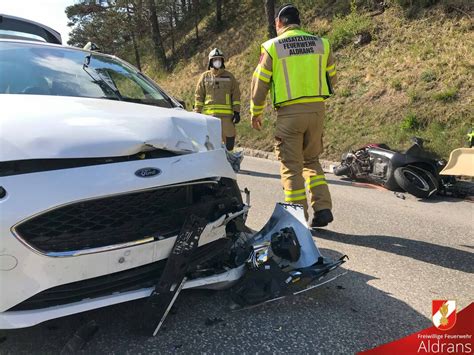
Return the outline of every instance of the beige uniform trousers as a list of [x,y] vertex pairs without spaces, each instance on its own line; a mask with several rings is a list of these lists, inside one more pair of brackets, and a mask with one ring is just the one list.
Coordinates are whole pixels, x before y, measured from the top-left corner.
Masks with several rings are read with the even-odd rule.
[[215,117],[219,118],[221,121],[221,129],[222,141],[226,143],[226,138],[236,137],[236,130],[235,125],[232,121],[232,116],[225,115],[227,116],[216,115]]
[[275,148],[277,156],[281,163],[281,179],[285,195],[285,201],[289,203],[301,204],[304,208],[306,218],[308,218],[308,205],[306,191],[310,194],[312,208],[314,212],[325,209],[332,209],[331,197],[324,173],[319,161],[319,156],[323,150],[322,138],[323,134],[324,113],[326,112],[322,104],[319,109],[309,113],[290,113],[286,109],[284,114],[278,111],[275,137],[276,141]]

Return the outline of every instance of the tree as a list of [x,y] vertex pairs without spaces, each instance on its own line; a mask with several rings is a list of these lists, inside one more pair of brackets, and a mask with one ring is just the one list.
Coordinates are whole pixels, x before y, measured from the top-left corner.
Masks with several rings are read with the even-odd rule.
[[217,30],[220,30],[222,27],[222,0],[216,0],[216,26]]
[[200,17],[199,12],[200,14],[199,7],[199,0],[192,0],[193,9],[194,15],[194,24],[195,29],[196,41],[199,42],[199,33],[198,24],[199,26]]
[[162,39],[157,15],[155,0],[148,0],[149,20],[150,18],[152,39],[154,47],[155,56],[163,68],[167,68],[167,61]]
[[268,25],[267,30],[269,38],[273,38],[277,36],[275,25],[275,1],[273,0],[265,0],[265,10],[267,17]]
[[130,34],[134,50],[136,64],[137,68],[141,71],[142,70],[141,65],[139,50],[134,29],[134,25],[129,4],[127,2],[126,7],[127,15],[127,19],[129,27]]

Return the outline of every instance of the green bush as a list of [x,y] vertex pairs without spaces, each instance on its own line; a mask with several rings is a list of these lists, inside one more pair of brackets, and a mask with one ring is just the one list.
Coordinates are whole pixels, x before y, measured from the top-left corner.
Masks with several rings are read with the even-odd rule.
[[420,122],[417,116],[413,113],[408,113],[404,118],[402,122],[400,127],[402,131],[412,131],[418,129],[420,126]]
[[456,100],[458,96],[458,90],[455,88],[451,88],[444,90],[437,93],[433,95],[433,98],[438,101],[447,102],[451,102]]
[[421,80],[428,83],[429,82],[435,81],[437,79],[435,73],[433,71],[429,70],[425,71],[421,74]]
[[332,25],[332,29],[329,34],[329,38],[332,44],[333,48],[337,49],[351,42],[355,36],[363,32],[370,32],[372,29],[372,24],[371,20],[368,16],[358,13],[356,7],[354,0],[351,4],[351,12],[346,16],[335,16]]
[[343,97],[348,97],[352,95],[351,90],[347,88],[342,88],[339,92],[339,94]]
[[414,89],[410,89],[407,94],[409,98],[411,103],[414,103],[420,100],[421,98],[420,94],[415,90]]
[[397,4],[405,8],[420,7],[428,7],[437,3],[440,0],[394,0]]
[[397,91],[401,91],[402,89],[402,83],[400,79],[396,78],[397,79],[393,79],[390,83],[390,86]]

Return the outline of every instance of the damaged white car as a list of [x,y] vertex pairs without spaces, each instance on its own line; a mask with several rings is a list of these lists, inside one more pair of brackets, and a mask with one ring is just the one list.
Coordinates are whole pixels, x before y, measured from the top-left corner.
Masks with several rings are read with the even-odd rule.
[[[233,285],[235,302],[243,306],[258,304],[299,292],[344,262],[328,260],[320,255],[297,207],[277,204],[274,215],[260,233],[253,233],[244,226],[249,206],[243,200],[232,169],[220,142],[220,121],[208,116],[186,112],[179,103],[132,66],[113,56],[62,46],[56,32],[44,26],[12,17],[1,16],[0,28],[0,161],[0,329],[27,327],[51,319],[149,296],[159,300],[155,333],[182,288],[201,287],[219,288]],[[22,23],[28,24],[29,40],[21,39],[18,33]],[[10,24],[15,30],[7,36],[4,27]]]

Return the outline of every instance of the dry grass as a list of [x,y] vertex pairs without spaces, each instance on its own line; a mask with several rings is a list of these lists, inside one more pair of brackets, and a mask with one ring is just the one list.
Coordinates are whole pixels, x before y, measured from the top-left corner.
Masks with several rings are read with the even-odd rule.
[[[416,19],[407,19],[400,8],[393,6],[380,15],[369,19],[373,39],[371,43],[361,48],[354,47],[351,43],[336,51],[338,81],[336,96],[329,100],[325,136],[325,156],[336,159],[344,150],[371,142],[385,142],[400,150],[408,144],[410,136],[417,135],[427,139],[429,149],[446,158],[452,149],[463,145],[466,132],[473,123],[474,112],[472,99],[474,34],[471,20],[467,16],[447,17],[440,7],[427,10]],[[251,75],[259,57],[259,44],[265,40],[265,23],[261,14],[250,4],[241,1],[237,10],[246,16],[237,17],[233,25],[218,35],[213,34],[202,25],[201,32],[203,40],[196,55],[178,64],[172,74],[153,73],[153,65],[148,65],[145,70],[173,95],[186,101],[188,108],[192,107],[194,87],[199,76],[206,66],[208,52],[214,47],[222,48],[228,57],[226,65],[241,83],[243,120],[238,127],[240,145],[252,148],[271,150],[273,146],[273,111],[268,107],[265,113],[266,120],[263,132],[251,131],[249,124],[248,106]],[[331,36],[333,23],[326,18],[318,18],[316,13],[306,13],[307,30]],[[414,116],[417,122],[413,125],[407,124]],[[190,41],[189,37],[182,42]]]

